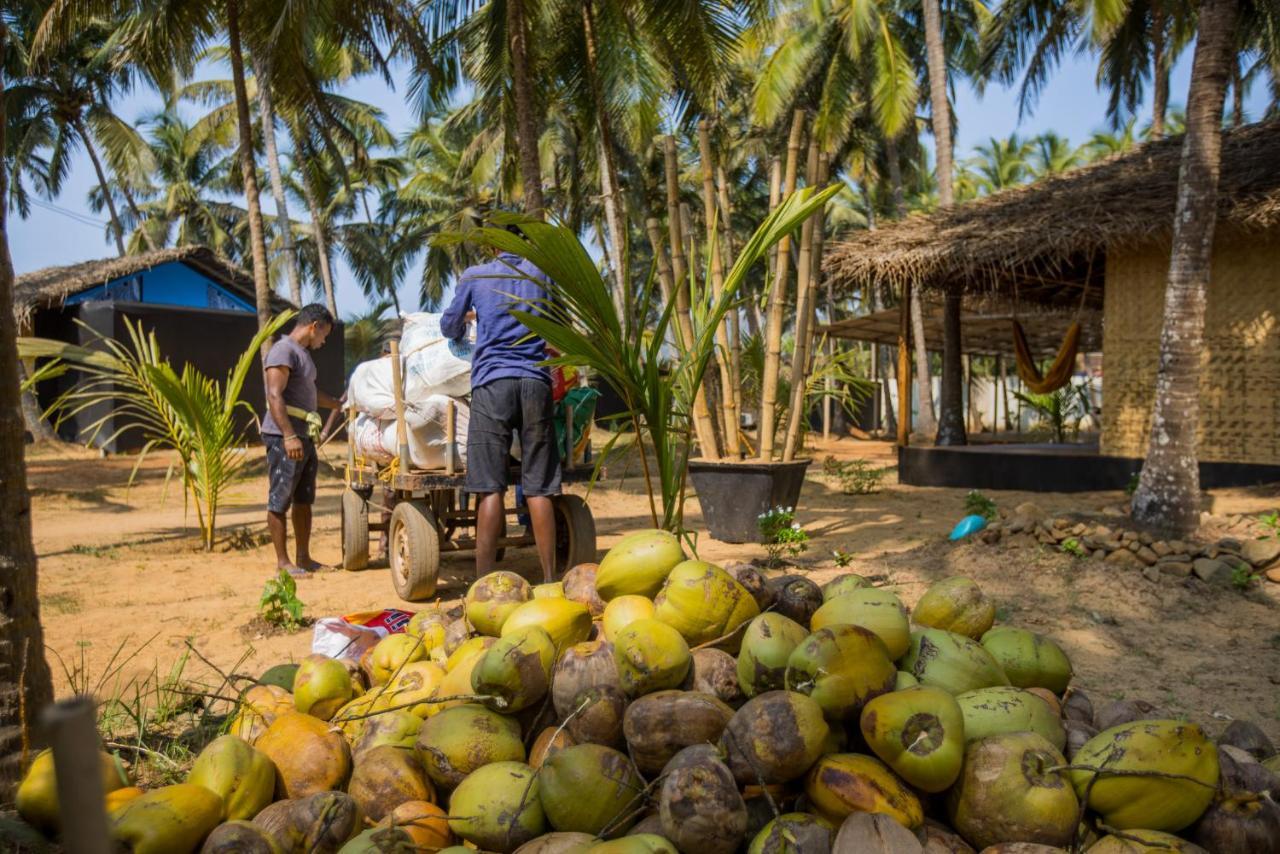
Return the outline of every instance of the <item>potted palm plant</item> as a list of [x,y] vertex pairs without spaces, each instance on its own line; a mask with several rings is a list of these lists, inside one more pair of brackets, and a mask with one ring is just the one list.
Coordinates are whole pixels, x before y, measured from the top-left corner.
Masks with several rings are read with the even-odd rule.
[[[741,249],[730,270],[708,288],[709,276],[702,278],[683,269],[689,300],[664,300],[655,324],[646,326],[647,311],[659,289],[668,290],[656,274],[651,274],[636,296],[619,311],[605,279],[575,234],[568,227],[520,219],[523,238],[500,227],[487,227],[448,239],[466,239],[529,259],[551,279],[550,296],[536,312],[515,311],[528,328],[561,353],[550,363],[584,366],[616,390],[624,405],[614,443],[627,435],[638,447],[653,526],[683,533],[690,461],[699,419],[697,400],[723,329],[726,315],[740,303],[739,290],[754,266],[766,258],[771,248],[821,209],[840,188],[835,186],[822,190],[810,186],[792,193],[764,220]],[[681,340],[677,359],[663,358],[667,340],[678,335]],[[743,465],[743,474],[751,475],[750,467]],[[714,247],[706,254],[716,258]]]

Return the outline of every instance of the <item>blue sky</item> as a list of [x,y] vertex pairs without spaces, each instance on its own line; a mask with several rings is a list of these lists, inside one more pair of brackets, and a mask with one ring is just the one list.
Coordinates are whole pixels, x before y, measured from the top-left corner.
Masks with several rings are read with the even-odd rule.
[[[1093,59],[1073,57],[1064,62],[1042,94],[1034,111],[1019,121],[1016,90],[990,86],[981,96],[965,82],[957,86],[957,156],[962,159],[990,137],[1002,138],[1014,132],[1030,136],[1052,129],[1079,145],[1095,130],[1105,128],[1105,95],[1097,91]],[[10,247],[18,274],[47,267],[115,255],[101,225],[107,217],[91,212],[86,197],[96,178],[86,154],[77,154],[63,193],[51,203],[41,200],[28,220],[11,219]],[[393,131],[399,134],[409,130],[414,122],[401,92],[391,91],[380,79],[366,78],[349,87],[349,94],[383,108]],[[338,307],[343,315],[364,310],[364,298],[341,261],[335,268]],[[139,92],[121,100],[116,110],[127,119],[139,120],[161,107],[155,93]],[[1172,71],[1171,100],[1175,107],[1182,105],[1189,84],[1190,50]],[[1246,101],[1247,117],[1259,117],[1265,108],[1264,87],[1258,86]],[[416,278],[411,275],[400,290],[400,302],[407,307],[417,306]],[[269,191],[263,193],[264,208],[273,209]],[[1138,123],[1145,123],[1148,110],[1145,104]]]

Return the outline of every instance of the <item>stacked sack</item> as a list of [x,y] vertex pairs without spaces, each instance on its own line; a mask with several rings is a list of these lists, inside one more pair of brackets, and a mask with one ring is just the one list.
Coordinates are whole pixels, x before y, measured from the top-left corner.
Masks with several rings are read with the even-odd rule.
[[[469,341],[456,342],[446,339],[440,331],[440,315],[427,313],[404,315],[400,353],[405,405],[405,417],[411,462],[416,469],[442,468],[446,462],[446,427],[448,406],[452,402],[456,409],[455,434],[459,459],[465,465],[466,441],[470,408],[456,398],[469,393],[473,347]],[[397,454],[394,387],[390,355],[358,364],[352,375],[349,386],[349,400],[359,413],[353,425],[351,438],[356,454],[375,464],[389,463]]]

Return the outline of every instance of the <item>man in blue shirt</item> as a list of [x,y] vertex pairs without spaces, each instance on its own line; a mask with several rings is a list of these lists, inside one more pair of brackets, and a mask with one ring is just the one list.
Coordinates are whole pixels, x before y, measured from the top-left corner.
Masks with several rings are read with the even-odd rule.
[[477,330],[471,377],[472,392],[467,441],[466,491],[478,496],[476,531],[476,565],[478,576],[495,570],[497,542],[504,528],[504,494],[508,485],[508,461],[513,435],[519,432],[521,452],[521,483],[545,580],[554,581],[555,517],[550,496],[560,493],[561,470],[553,420],[553,405],[549,369],[538,365],[546,358],[545,342],[535,336],[509,312],[513,308],[536,312],[539,301],[548,297],[544,284],[548,279],[533,263],[514,254],[499,252],[494,260],[468,268],[461,276],[452,302],[441,317],[441,331],[452,341],[463,338],[469,321],[475,319]]

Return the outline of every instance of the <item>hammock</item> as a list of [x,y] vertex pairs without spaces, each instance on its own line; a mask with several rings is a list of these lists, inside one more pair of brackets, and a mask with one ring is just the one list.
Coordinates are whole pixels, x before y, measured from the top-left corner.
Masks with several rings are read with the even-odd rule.
[[1012,320],[1015,360],[1018,374],[1023,384],[1033,393],[1044,394],[1053,392],[1067,385],[1073,376],[1081,333],[1080,317],[1089,291],[1089,275],[1092,271],[1092,262],[1090,262],[1075,319],[1068,329],[1053,362],[1045,373],[1041,373],[1028,343],[1024,330],[1017,317],[1017,286],[1014,287],[1014,316]]

